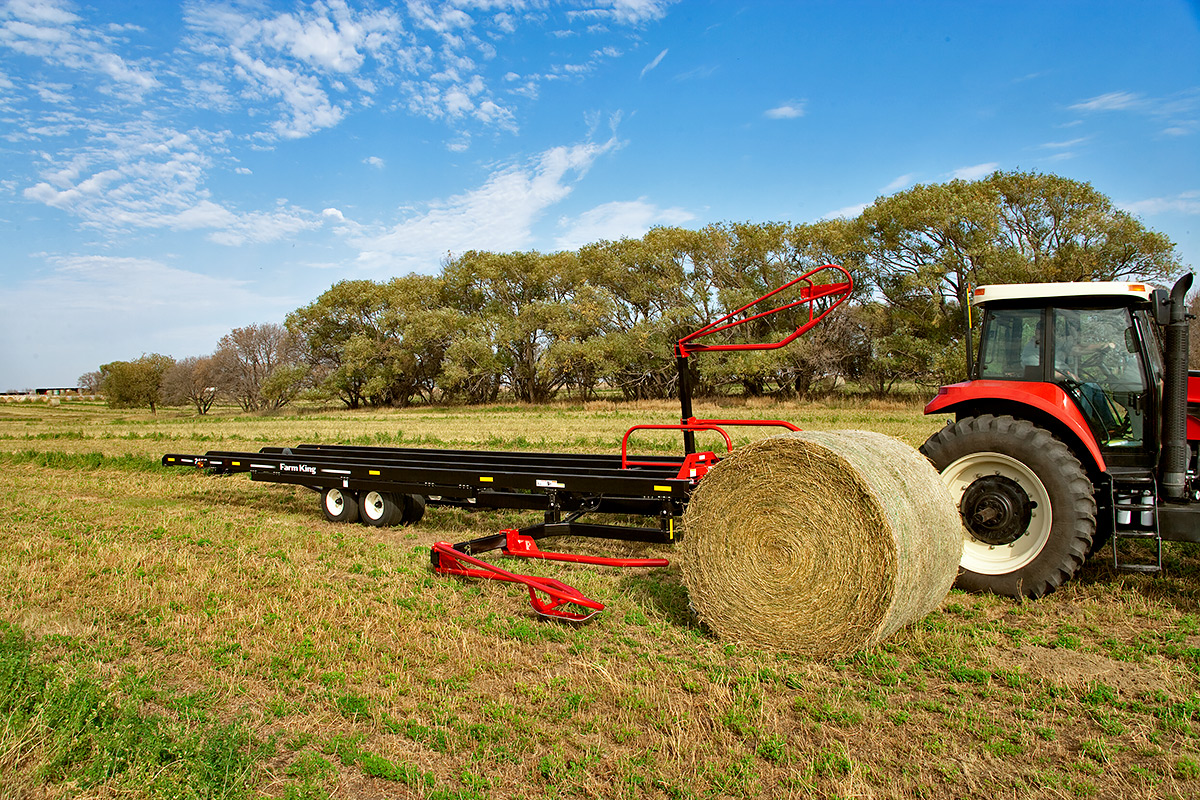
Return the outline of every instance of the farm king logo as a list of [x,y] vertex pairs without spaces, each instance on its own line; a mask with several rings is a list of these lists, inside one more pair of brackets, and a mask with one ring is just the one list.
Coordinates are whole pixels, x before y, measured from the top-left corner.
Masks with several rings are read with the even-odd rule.
[[311,475],[315,475],[318,469],[314,466],[303,464],[293,465],[284,463],[280,465],[281,472],[293,472]]

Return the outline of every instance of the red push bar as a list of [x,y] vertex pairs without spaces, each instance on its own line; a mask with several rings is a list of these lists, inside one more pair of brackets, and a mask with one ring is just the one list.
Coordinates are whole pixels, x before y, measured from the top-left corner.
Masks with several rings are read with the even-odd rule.
[[[603,604],[586,597],[575,588],[554,579],[537,577],[513,573],[489,563],[462,553],[446,542],[436,542],[431,549],[438,557],[435,568],[438,573],[505,581],[523,584],[528,588],[532,605],[537,613],[543,616],[579,623],[589,620],[605,608]],[[561,607],[571,605],[591,610],[585,613],[571,612]],[[538,593],[544,594],[549,600],[543,600]]]
[[[445,542],[437,542],[431,548],[435,555],[434,568],[439,573],[520,583],[529,589],[531,603],[537,613],[546,617],[579,623],[589,620],[605,608],[602,603],[588,598],[576,589],[558,580],[515,573],[464,553]],[[514,529],[503,530],[507,543],[500,549],[506,555],[574,563],[621,567],[660,567],[669,565],[668,559],[655,558],[651,559],[617,558],[548,552],[538,549],[532,537],[526,536]],[[566,610],[563,606],[574,606],[590,610],[583,613]]]

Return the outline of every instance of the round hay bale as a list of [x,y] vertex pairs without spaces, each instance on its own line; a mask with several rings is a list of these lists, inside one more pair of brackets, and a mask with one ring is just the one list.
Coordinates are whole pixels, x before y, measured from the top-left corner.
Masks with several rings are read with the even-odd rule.
[[956,507],[931,464],[912,447],[886,435],[865,431],[804,432],[764,439],[739,449],[713,468],[696,487],[684,515],[681,560],[685,584],[698,615],[720,638],[822,658],[847,655],[875,644],[938,607],[954,582],[962,550],[962,523]]

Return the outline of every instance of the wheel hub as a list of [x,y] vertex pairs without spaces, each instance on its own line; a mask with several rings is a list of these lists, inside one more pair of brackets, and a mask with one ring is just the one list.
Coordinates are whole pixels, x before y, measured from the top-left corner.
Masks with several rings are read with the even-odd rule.
[[1027,531],[1035,504],[1018,482],[1002,475],[992,475],[977,479],[963,492],[960,509],[965,525],[975,539],[993,546],[1006,545],[1016,541]]

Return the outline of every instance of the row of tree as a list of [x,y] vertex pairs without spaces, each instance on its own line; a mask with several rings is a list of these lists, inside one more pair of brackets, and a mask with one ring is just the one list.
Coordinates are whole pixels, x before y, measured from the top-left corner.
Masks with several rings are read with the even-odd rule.
[[[803,338],[777,351],[707,353],[691,363],[697,393],[803,396],[847,378],[885,394],[899,382],[935,383],[960,378],[965,370],[963,305],[970,286],[987,283],[1165,278],[1181,269],[1168,238],[1147,228],[1086,183],[1039,173],[998,172],[982,180],[923,185],[876,201],[856,218],[811,223],[723,223],[696,230],[660,226],[638,239],[597,242],[575,251],[498,253],[473,251],[444,261],[439,275],[410,275],[386,281],[343,280],[277,325],[253,325],[227,334],[213,355],[173,362],[158,355],[104,365],[95,377],[114,404],[192,403],[201,414],[221,395],[249,410],[279,408],[305,391],[352,407],[448,402],[485,403],[504,395],[535,404],[566,393],[589,398],[605,388],[629,399],[673,396],[675,389],[674,345],[678,339],[815,267],[836,262],[852,272],[855,294]],[[735,338],[762,340],[797,326],[796,309],[729,332]],[[115,390],[132,369],[160,375],[154,399]]]

